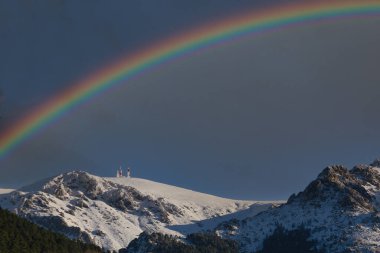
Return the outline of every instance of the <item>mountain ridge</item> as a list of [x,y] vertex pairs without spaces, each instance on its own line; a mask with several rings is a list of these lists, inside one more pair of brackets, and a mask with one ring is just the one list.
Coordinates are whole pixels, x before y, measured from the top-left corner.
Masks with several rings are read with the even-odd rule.
[[226,222],[219,225],[215,232],[222,237],[239,241],[242,247],[242,252],[257,252],[263,249],[263,241],[272,235],[278,227],[282,227],[289,232],[303,227],[310,232],[310,240],[315,241],[315,250],[338,253],[345,252],[378,252],[380,247],[380,173],[379,162],[368,165],[357,165],[350,170],[341,165],[328,166],[300,193],[291,195],[286,203],[276,208],[264,211],[257,215],[240,220]]
[[[80,239],[85,242],[97,244],[105,249],[116,250],[124,248],[143,231],[164,233],[179,236],[184,236],[188,233],[202,230],[211,229],[221,222],[225,220],[224,216],[231,217],[236,212],[243,211],[243,217],[248,217],[271,207],[272,202],[246,201],[227,199],[143,179],[131,178],[104,178],[92,175],[83,171],[75,171],[65,173],[49,178],[0,196],[0,206],[5,208],[39,225],[63,234],[73,239]],[[213,219],[213,222],[203,224],[202,221]]]
[[[35,223],[65,235],[73,239],[79,239],[85,242],[94,243],[106,249],[135,253],[147,248],[155,248],[156,243],[164,243],[163,248],[178,245],[185,250],[193,250],[200,245],[186,246],[186,238],[195,237],[217,243],[219,236],[223,243],[237,242],[242,253],[272,252],[274,247],[283,247],[280,240],[294,240],[288,245],[297,249],[300,244],[314,252],[330,252],[334,253],[359,252],[378,252],[380,246],[380,161],[376,160],[369,165],[361,164],[349,169],[342,165],[334,165],[326,167],[301,192],[291,195],[286,202],[250,201],[228,199],[139,178],[103,178],[81,171],[75,171],[61,174],[11,192],[0,195],[0,205]],[[133,241],[133,248],[128,249],[128,244]]]

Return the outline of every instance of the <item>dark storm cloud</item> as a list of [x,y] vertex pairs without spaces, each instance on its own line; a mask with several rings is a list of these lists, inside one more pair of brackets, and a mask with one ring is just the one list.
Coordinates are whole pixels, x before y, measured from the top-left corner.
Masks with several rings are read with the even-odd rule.
[[[110,92],[77,109],[55,124],[20,147],[8,158],[1,162],[0,183],[21,184],[71,169],[82,169],[101,175],[113,175],[116,168],[121,164],[131,164],[134,175],[224,196],[261,199],[285,198],[292,193],[300,190],[325,166],[331,163],[344,163],[350,165],[359,162],[369,162],[378,155],[380,133],[376,130],[380,120],[376,115],[379,110],[380,74],[377,67],[380,56],[380,18],[365,20],[351,20],[316,26],[306,26],[248,39],[227,46],[219,47],[163,67]],[[40,70],[36,70],[34,82],[41,78],[47,78],[44,83],[32,87],[21,86],[11,89],[22,96],[28,94],[38,101],[81,71],[80,66],[91,69],[91,63],[99,62],[118,50],[127,41],[122,29],[113,22],[110,30],[100,24],[94,28],[94,34],[105,34],[93,45],[82,36],[77,43],[83,48],[78,57],[79,62],[72,66],[63,64],[72,61],[51,61],[59,66],[50,77],[39,77]],[[163,6],[143,4],[141,9],[152,8],[146,16],[163,15]],[[81,24],[78,13],[73,10],[63,12],[71,24]],[[179,8],[183,12],[169,11],[171,17],[185,15],[187,6],[173,4],[170,8]],[[202,7],[195,5],[200,13],[191,15],[182,25],[188,24],[192,15],[202,15],[209,6]],[[135,24],[126,24],[126,33],[137,34]],[[93,9],[86,22],[102,19],[90,16],[103,12]],[[176,24],[166,29],[161,27],[157,34],[177,30]],[[142,34],[150,26],[159,26],[153,22],[140,25]],[[168,24],[173,21],[168,19],[161,22]],[[117,10],[115,16],[123,20]],[[68,57],[61,53],[57,57]],[[77,59],[73,51],[72,59]],[[9,77],[8,81],[18,80]],[[51,82],[55,77],[58,83]],[[153,36],[147,34],[140,38]],[[84,31],[85,36],[92,34]],[[111,49],[102,48],[108,45]]]
[[7,114],[16,114],[20,116],[20,112],[13,110],[14,106],[25,108],[38,104],[43,100],[77,80],[123,55],[149,45],[155,41],[197,26],[205,22],[227,16],[242,10],[259,6],[263,3],[268,4],[267,1],[251,1],[243,0],[236,3],[227,0],[209,1],[177,1],[173,0],[153,1],[129,1],[117,0],[110,3],[106,1],[77,1],[73,0],[63,1],[45,1],[31,2],[22,0],[0,1],[0,53],[1,57],[0,66],[0,82],[8,96]]

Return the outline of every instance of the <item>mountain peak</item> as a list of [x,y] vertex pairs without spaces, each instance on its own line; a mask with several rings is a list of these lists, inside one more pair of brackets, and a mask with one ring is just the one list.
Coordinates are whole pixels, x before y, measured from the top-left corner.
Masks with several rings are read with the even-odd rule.
[[289,198],[288,203],[296,201],[303,203],[307,203],[319,205],[324,202],[328,201],[336,203],[336,207],[342,210],[352,211],[365,209],[368,210],[374,210],[373,196],[364,186],[368,184],[379,186],[380,182],[380,175],[377,170],[374,170],[369,167],[360,166],[354,167],[351,171],[341,165],[334,165],[326,168],[318,175],[317,179],[313,180],[302,192],[297,195],[293,195]]
[[47,193],[52,194],[61,199],[65,199],[70,195],[79,197],[84,195],[92,199],[93,199],[102,194],[107,186],[107,184],[105,180],[99,177],[95,176],[83,171],[72,171],[57,176],[52,178],[43,185],[41,190]]
[[178,187],[139,178],[121,177],[114,177],[106,178],[93,175],[84,171],[71,171],[44,180],[11,193],[0,196],[0,205],[44,227],[66,235],[72,238],[94,243],[106,249],[117,250],[125,247],[143,231],[152,232],[157,232],[174,235],[184,235],[189,232],[195,232],[205,229],[211,229],[219,223],[233,217],[235,212],[240,218],[253,215],[272,206],[271,202],[242,201],[223,198]]
[[377,167],[380,168],[380,159],[375,159],[370,165],[373,167]]
[[333,165],[326,168],[301,192],[290,197],[287,203],[277,208],[269,209],[256,216],[234,223],[230,222],[225,226],[220,226],[216,232],[224,237],[240,241],[244,252],[254,252],[262,249],[264,240],[273,234],[279,226],[288,231],[295,231],[300,228],[304,228],[311,233],[309,240],[316,242],[318,250],[326,250],[326,252],[376,252],[380,247],[379,239],[380,209],[380,170],[376,162],[369,165],[358,165],[350,170],[341,165]]

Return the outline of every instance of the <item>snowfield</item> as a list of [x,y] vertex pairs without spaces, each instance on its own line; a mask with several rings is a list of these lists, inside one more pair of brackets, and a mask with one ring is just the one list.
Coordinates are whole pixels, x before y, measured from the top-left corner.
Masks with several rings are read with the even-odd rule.
[[0,187],[0,196],[2,194],[6,194],[11,192],[15,190],[13,189],[3,189],[5,188],[1,189]]
[[228,199],[138,178],[106,178],[98,177],[82,171],[74,171],[50,178],[12,192],[7,193],[0,196],[0,206],[47,228],[64,234],[71,238],[77,238],[87,242],[92,242],[106,249],[117,250],[125,247],[143,231],[163,233],[182,236],[188,233],[215,228],[220,223],[234,218],[241,219],[253,216],[279,203],[252,201],[244,201]]

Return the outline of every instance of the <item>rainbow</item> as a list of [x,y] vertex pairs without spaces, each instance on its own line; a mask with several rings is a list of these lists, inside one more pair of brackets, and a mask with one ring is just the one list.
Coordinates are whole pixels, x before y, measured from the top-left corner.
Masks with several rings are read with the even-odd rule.
[[125,57],[111,65],[105,67],[84,79],[70,86],[70,87],[39,106],[9,128],[0,135],[0,158],[4,158],[10,151],[54,122],[74,108],[117,85],[125,84],[127,80],[152,68],[196,51],[244,36],[266,32],[275,31],[296,25],[321,21],[329,21],[338,18],[351,18],[375,16],[380,16],[380,1],[359,0],[355,1],[344,0],[336,1],[326,0],[328,1],[305,1],[282,6],[276,6],[257,10],[205,25],[199,28],[170,38],[154,44],[135,53]]

